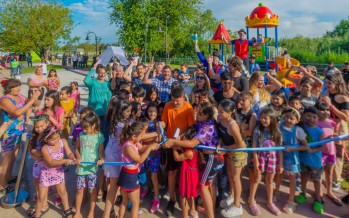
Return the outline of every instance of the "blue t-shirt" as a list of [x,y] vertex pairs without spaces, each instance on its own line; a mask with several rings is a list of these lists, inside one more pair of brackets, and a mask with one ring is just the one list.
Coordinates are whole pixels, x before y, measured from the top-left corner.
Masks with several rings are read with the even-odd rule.
[[[302,151],[301,153],[300,151],[300,162],[305,165],[314,168],[322,168],[322,151],[321,151],[314,153],[310,153],[306,151]],[[304,129],[307,135],[306,139],[308,143],[313,142],[320,141],[320,138],[323,133],[323,130],[319,127],[317,126],[313,128],[309,128],[306,124]],[[315,148],[317,147],[312,147]]]

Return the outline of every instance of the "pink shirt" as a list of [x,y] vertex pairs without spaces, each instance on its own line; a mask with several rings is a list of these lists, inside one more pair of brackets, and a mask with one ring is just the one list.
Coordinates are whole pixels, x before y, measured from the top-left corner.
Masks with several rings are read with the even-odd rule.
[[[334,133],[334,127],[336,126],[336,122],[331,119],[328,119],[324,122],[319,121],[318,124],[318,125],[323,131],[324,138],[326,138],[333,135]],[[326,143],[323,152],[324,154],[335,155],[336,155],[336,149],[334,141],[328,143]]]
[[[59,123],[59,118],[61,115],[65,113],[64,109],[62,107],[58,107],[55,112],[53,116],[53,118],[60,124],[57,124],[59,125],[55,127],[58,128],[64,123]],[[38,115],[36,116],[43,114],[43,109],[42,109],[41,110],[40,109],[36,115]]]
[[[125,155],[125,151],[126,147],[131,146],[135,149],[136,152],[138,152],[138,144],[140,143],[134,144],[128,141],[125,141],[122,147],[123,152],[122,150],[121,161],[124,162],[134,162],[126,153]],[[126,168],[133,169],[134,167],[138,167],[138,164],[129,164],[122,166]]]

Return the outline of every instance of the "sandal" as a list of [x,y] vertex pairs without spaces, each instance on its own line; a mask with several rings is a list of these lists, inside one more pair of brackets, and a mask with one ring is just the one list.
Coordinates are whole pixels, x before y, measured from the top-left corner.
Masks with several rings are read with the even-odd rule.
[[115,202],[116,205],[120,205],[122,201],[122,195],[118,195]]
[[193,218],[199,218],[199,215],[197,211],[190,211],[190,216]]
[[275,215],[277,216],[281,215],[281,212],[277,206],[276,208],[276,206],[273,202],[272,204],[268,205],[270,204],[267,204],[268,209]]
[[64,211],[63,212],[63,217],[67,218],[68,216],[73,215],[74,215],[74,213],[72,209],[73,208],[70,208]]
[[295,197],[295,202],[299,204],[303,204],[303,203],[307,202],[307,196],[306,198],[305,194],[301,193],[299,195]]
[[338,206],[343,206],[343,204],[341,200],[337,198],[329,196],[330,195],[326,195],[332,202]]
[[249,206],[251,210],[253,216],[260,216],[261,214],[261,212],[257,204],[255,203],[250,203]]
[[322,214],[324,211],[322,203],[316,200],[315,200],[313,204],[313,211],[319,214]]
[[286,214],[291,214],[295,211],[296,207],[297,204],[294,202],[289,201],[284,205],[283,210]]
[[[35,207],[33,211],[33,213],[29,216],[33,218],[39,218],[40,218],[49,211],[49,208],[48,208],[45,210],[43,210],[41,211],[39,216],[37,217],[36,216],[35,211]],[[30,208],[26,211],[28,212],[28,211]]]

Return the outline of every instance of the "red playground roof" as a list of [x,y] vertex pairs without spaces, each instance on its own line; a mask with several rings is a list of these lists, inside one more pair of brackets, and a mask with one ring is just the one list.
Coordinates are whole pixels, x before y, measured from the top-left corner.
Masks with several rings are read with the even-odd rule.
[[225,42],[222,39],[222,33],[224,37],[224,38],[228,40],[228,41],[232,40],[231,37],[225,27],[222,21],[221,21],[215,33],[212,38],[209,42],[209,44],[222,44]]

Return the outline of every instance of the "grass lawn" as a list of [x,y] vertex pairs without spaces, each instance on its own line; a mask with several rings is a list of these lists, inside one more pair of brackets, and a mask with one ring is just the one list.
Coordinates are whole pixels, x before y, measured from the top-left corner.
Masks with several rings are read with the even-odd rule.
[[[34,73],[36,67],[24,67],[23,69],[22,67],[21,73],[23,74],[30,73]],[[48,65],[47,68],[48,71],[52,69],[57,69],[55,70],[61,69],[65,69],[65,67],[60,65]]]

